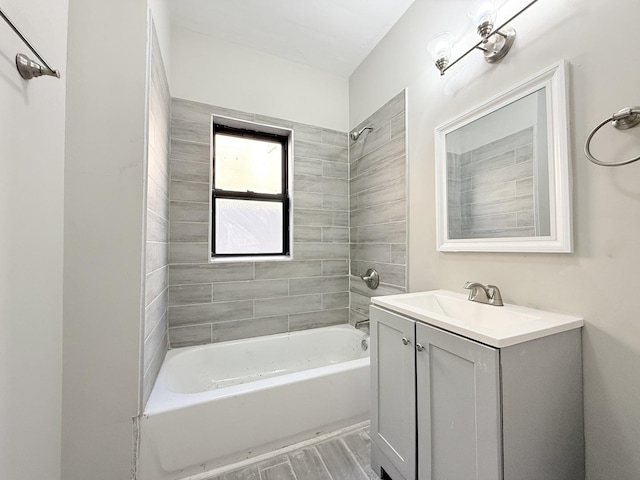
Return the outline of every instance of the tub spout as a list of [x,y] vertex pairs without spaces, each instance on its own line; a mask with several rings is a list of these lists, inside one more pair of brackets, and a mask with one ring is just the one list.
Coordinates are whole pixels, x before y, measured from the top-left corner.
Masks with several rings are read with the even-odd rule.
[[353,326],[357,329],[359,329],[364,326],[369,327],[369,319],[364,319],[366,320],[361,320],[356,322]]

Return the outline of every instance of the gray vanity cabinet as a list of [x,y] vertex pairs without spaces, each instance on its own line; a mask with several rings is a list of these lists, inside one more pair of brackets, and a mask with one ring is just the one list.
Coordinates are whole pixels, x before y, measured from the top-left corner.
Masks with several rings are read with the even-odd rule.
[[416,473],[416,375],[415,352],[415,321],[373,307],[376,311],[370,318],[370,331],[372,386],[371,425],[372,449],[379,449],[377,456],[372,454],[372,458],[384,457],[387,461],[384,466],[386,472],[394,478],[415,479]]
[[416,323],[416,350],[418,450],[418,479],[501,479],[501,451],[499,357],[497,349],[467,339],[420,323]]
[[582,417],[581,338],[579,329],[569,331],[503,348],[492,347],[373,305],[370,309],[372,393],[371,415],[372,467],[378,475],[383,470],[394,480],[584,480],[584,451]]

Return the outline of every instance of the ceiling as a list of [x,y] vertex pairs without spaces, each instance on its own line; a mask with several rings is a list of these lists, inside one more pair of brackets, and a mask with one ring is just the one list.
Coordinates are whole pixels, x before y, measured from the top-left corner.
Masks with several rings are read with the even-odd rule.
[[221,40],[256,50],[346,77],[352,73],[415,0],[170,0],[172,24]]

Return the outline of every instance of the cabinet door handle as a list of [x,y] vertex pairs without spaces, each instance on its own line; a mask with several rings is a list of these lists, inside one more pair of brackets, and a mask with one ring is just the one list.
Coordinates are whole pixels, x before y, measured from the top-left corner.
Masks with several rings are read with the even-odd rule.
[[425,348],[422,344],[418,343],[416,345],[416,349],[419,353],[420,352],[424,350],[425,350]]
[[402,337],[402,342],[404,345],[408,345],[410,342],[406,337]]

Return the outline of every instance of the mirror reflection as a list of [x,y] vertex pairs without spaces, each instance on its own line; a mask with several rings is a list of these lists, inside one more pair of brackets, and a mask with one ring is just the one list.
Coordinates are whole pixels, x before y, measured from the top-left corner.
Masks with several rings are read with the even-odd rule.
[[551,235],[547,117],[546,86],[457,129],[446,134],[447,194],[448,239],[461,239],[542,237]]

